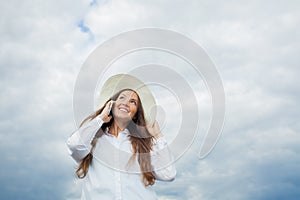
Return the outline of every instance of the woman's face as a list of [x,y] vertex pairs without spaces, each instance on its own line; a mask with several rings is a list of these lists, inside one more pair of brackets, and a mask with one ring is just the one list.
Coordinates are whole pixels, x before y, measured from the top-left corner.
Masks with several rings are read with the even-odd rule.
[[114,117],[118,119],[122,119],[128,121],[132,119],[135,115],[137,111],[138,105],[138,97],[136,93],[132,91],[128,90],[122,91],[114,103],[113,113]]

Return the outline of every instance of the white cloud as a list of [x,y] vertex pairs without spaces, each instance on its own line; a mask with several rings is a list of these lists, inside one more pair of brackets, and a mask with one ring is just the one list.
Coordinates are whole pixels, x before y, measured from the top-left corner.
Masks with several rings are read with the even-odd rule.
[[[89,54],[99,43],[118,33],[137,28],[152,26],[173,29],[184,34],[203,45],[216,64],[223,79],[227,98],[227,115],[223,135],[213,152],[204,160],[196,160],[203,136],[198,135],[191,149],[177,162],[178,176],[173,183],[158,183],[155,187],[161,199],[238,199],[272,199],[276,197],[284,199],[294,199],[300,195],[295,188],[299,185],[299,137],[299,114],[297,109],[299,80],[297,76],[299,72],[299,40],[296,36],[299,31],[298,1],[247,1],[236,2],[232,1],[192,1],[188,2],[174,1],[110,1],[94,3],[92,7],[89,0],[75,1],[57,1],[9,1],[1,3],[0,40],[1,94],[0,105],[1,113],[0,132],[1,150],[3,157],[1,180],[11,180],[1,190],[2,197],[8,199],[20,194],[25,199],[33,199],[33,188],[39,189],[42,195],[58,193],[63,188],[68,189],[62,194],[72,199],[71,185],[74,173],[71,160],[66,153],[64,145],[65,140],[74,128],[72,112],[72,94],[75,81],[81,65]],[[83,32],[78,25],[81,21],[91,32]],[[42,183],[45,179],[53,181],[53,186]],[[209,107],[209,97],[201,100]],[[200,112],[209,112],[207,108],[202,107]],[[66,199],[58,195],[55,199]],[[18,193],[13,194],[16,189]]]

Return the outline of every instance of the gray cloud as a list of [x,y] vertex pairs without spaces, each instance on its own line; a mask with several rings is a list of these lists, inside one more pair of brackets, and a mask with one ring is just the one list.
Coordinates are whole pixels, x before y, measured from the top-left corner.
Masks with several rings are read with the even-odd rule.
[[[118,33],[136,28],[154,26],[177,30],[203,45],[216,64],[223,79],[227,98],[227,109],[226,123],[221,139],[212,153],[205,160],[198,160],[197,154],[204,136],[198,135],[192,147],[177,163],[178,176],[173,183],[158,183],[154,187],[162,199],[299,199],[300,162],[299,155],[300,147],[298,102],[299,72],[299,39],[295,36],[299,29],[298,1],[225,1],[189,1],[156,1],[146,2],[132,1],[98,1],[91,4],[87,1],[63,1],[59,2],[51,1],[38,2],[34,1],[10,1],[1,3],[0,39],[1,43],[0,54],[0,103],[1,115],[0,130],[1,152],[0,191],[3,199],[72,199],[78,196],[79,185],[74,188],[74,167],[71,159],[67,154],[64,142],[74,129],[72,110],[72,98],[73,86],[81,65],[90,52],[101,42]],[[86,32],[79,26],[81,21],[90,32]],[[201,108],[201,112],[208,112],[207,108]]]

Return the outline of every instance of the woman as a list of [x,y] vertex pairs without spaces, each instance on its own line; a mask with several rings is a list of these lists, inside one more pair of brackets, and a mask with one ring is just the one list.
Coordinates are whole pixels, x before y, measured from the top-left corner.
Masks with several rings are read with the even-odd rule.
[[[157,121],[150,125],[146,123],[144,111],[141,99],[138,92],[129,87],[128,80],[137,79],[128,75],[122,75],[113,77],[106,82],[111,83],[119,83],[123,88],[110,98],[106,102],[102,107],[93,114],[89,116],[81,123],[80,128],[71,135],[67,142],[70,154],[79,165],[76,171],[77,176],[84,179],[82,191],[82,199],[126,199],[130,200],[147,199],[151,200],[156,199],[156,195],[150,186],[154,184],[155,180],[170,181],[174,180],[177,171],[172,163],[172,156],[169,151],[166,141],[161,133]],[[144,99],[153,99],[151,93],[147,92],[140,92]],[[105,84],[102,90],[107,90],[109,84]],[[118,89],[115,84],[113,89]]]

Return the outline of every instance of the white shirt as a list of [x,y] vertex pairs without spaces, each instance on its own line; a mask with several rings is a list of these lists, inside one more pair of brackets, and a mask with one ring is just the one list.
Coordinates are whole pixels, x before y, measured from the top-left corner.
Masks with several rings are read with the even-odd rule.
[[[129,138],[129,131],[126,129],[116,137],[106,132],[98,140],[93,152],[93,160],[83,181],[81,200],[138,200],[142,199],[147,200],[152,200],[157,199],[155,191],[152,190],[151,186],[145,187],[142,181],[142,176],[136,155],[132,162],[128,162],[132,155],[132,147]],[[89,153],[92,147],[91,143],[96,133],[102,125],[103,123],[102,119],[98,116],[95,118],[85,123],[68,138],[67,143],[70,154],[77,163],[80,163],[85,156]],[[169,150],[167,143],[163,136],[155,140],[150,153],[151,164],[156,180],[171,181],[175,179],[176,171],[173,161],[173,157]]]

